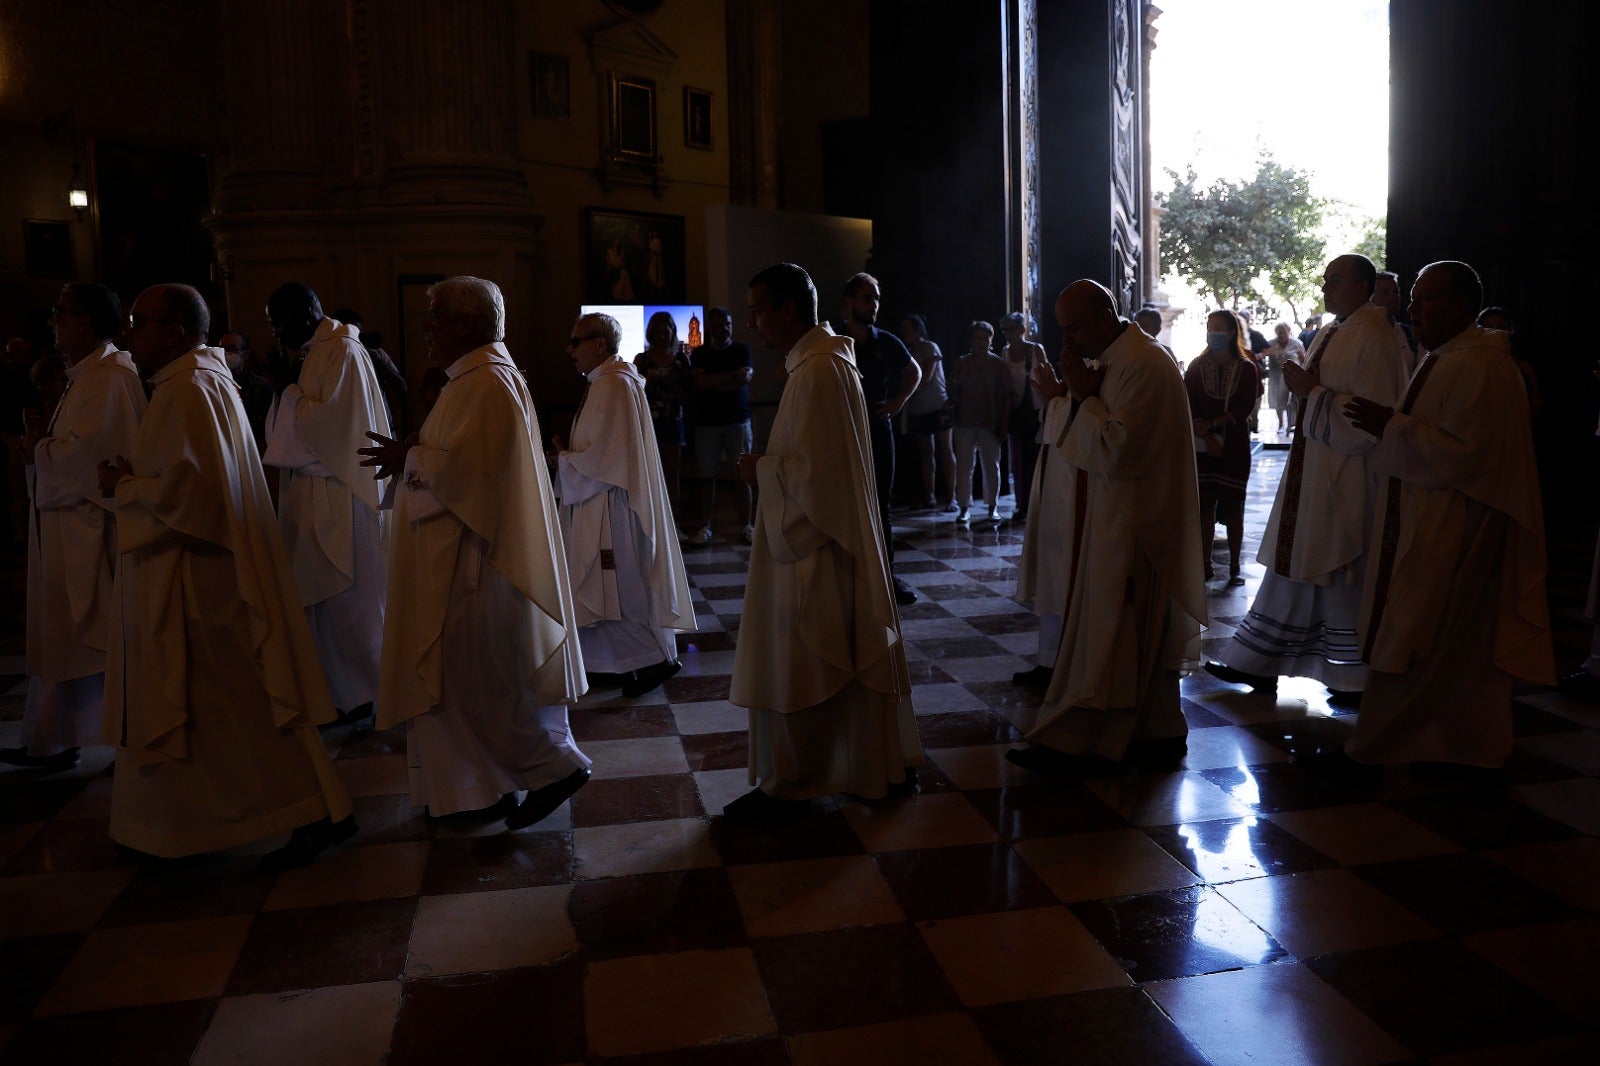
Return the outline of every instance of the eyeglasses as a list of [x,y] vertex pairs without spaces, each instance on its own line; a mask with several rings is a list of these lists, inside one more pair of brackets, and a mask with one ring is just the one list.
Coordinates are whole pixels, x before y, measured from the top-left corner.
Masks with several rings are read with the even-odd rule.
[[590,340],[598,339],[600,335],[591,335],[583,337],[573,336],[569,338],[569,350],[575,350]]
[[89,314],[89,311],[68,308],[57,306],[51,306],[50,311],[51,317],[75,316],[85,316]]
[[173,320],[157,317],[143,315],[136,313],[130,313],[128,320],[130,327],[136,329],[145,323],[156,322],[166,324],[172,324]]

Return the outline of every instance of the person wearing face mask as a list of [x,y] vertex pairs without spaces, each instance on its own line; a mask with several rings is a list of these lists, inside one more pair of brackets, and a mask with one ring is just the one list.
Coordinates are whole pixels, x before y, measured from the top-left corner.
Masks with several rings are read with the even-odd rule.
[[1372,302],[1377,270],[1366,256],[1348,253],[1332,260],[1325,270],[1323,290],[1326,307],[1336,320],[1318,333],[1306,367],[1285,363],[1283,371],[1288,389],[1302,404],[1290,454],[1257,559],[1268,569],[1246,618],[1206,670],[1223,681],[1271,691],[1280,676],[1307,676],[1322,682],[1335,700],[1357,703],[1367,677],[1356,632],[1378,483],[1370,463],[1375,438],[1356,428],[1342,411],[1342,401],[1355,394],[1392,407],[1404,393],[1407,372],[1386,311]]
[[1245,334],[1237,314],[1221,309],[1207,317],[1207,349],[1190,366],[1184,377],[1194,432],[1199,493],[1200,545],[1206,579],[1215,576],[1211,560],[1215,522],[1220,515],[1227,533],[1231,587],[1244,585],[1240,564],[1244,503],[1251,462],[1250,438],[1247,423],[1259,393],[1259,374],[1243,343]]

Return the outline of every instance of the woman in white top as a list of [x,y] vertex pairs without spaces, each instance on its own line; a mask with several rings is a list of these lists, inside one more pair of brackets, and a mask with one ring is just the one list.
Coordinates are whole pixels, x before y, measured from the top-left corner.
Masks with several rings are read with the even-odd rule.
[[1291,328],[1286,322],[1279,322],[1275,327],[1275,338],[1262,354],[1266,364],[1268,383],[1268,399],[1277,416],[1279,436],[1284,435],[1293,429],[1293,417],[1296,405],[1284,381],[1283,368],[1285,360],[1293,361],[1296,365],[1305,366],[1306,352],[1300,341],[1291,336]]
[[1014,520],[1021,521],[1026,518],[1038,447],[1038,434],[1041,422],[1041,406],[1031,380],[1034,367],[1048,360],[1043,346],[1028,338],[1029,322],[1024,314],[1014,311],[1000,320],[1000,330],[1006,340],[1001,355],[1011,382],[1011,409],[1007,435],[1010,446],[1010,467],[1015,499]]
[[[950,422],[944,410],[949,397],[941,352],[937,344],[927,338],[925,317],[916,313],[907,313],[900,322],[898,332],[922,372],[921,382],[905,405],[905,433],[914,439],[920,456],[925,508],[953,509],[953,480],[955,463]],[[937,498],[935,491],[936,466],[937,470]]]

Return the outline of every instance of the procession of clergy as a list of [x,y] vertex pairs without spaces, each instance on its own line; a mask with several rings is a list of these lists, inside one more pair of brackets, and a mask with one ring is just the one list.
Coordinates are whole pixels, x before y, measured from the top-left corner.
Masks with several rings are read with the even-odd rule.
[[[504,342],[504,300],[492,281],[458,276],[431,286],[424,328],[432,359],[450,379],[416,435],[395,440],[374,372],[353,328],[325,316],[311,289],[287,283],[271,296],[266,312],[283,351],[264,453],[259,455],[222,351],[206,346],[210,314],[195,289],[165,284],[142,292],[125,320],[115,293],[94,284],[68,284],[50,318],[70,379],[53,415],[24,436],[31,483],[24,746],[0,752],[7,763],[66,770],[86,743],[116,746],[110,837],[136,855],[176,858],[291,835],[262,865],[290,869],[357,833],[351,805],[315,727],[373,715],[380,730],[405,725],[412,801],[433,816],[483,810],[515,830],[549,816],[590,778],[566,713],[593,686],[642,696],[678,671],[675,634],[697,627],[640,374],[619,356],[619,324],[603,314],[577,320],[569,351],[588,384],[569,436],[547,452],[527,385]],[[1326,773],[1366,773],[1416,761],[1497,768],[1510,752],[1512,682],[1553,682],[1539,495],[1523,388],[1503,335],[1474,325],[1483,291],[1470,266],[1444,261],[1423,269],[1410,296],[1420,361],[1398,343],[1386,311],[1370,302],[1377,272],[1363,256],[1343,255],[1327,266],[1323,294],[1333,316],[1291,384],[1304,406],[1259,558],[1268,570],[1249,616],[1211,671],[1226,680],[1267,688],[1281,675],[1310,676],[1361,704],[1352,741],[1309,758]],[[1032,381],[1047,403],[1017,592],[1041,616],[1039,662],[1049,683],[1015,763],[1043,774],[1080,776],[1110,763],[1181,759],[1187,730],[1178,693],[1207,621],[1193,431],[1182,377],[1166,350],[1122,317],[1103,285],[1082,279],[1059,294],[1060,371],[1041,363]],[[750,279],[748,326],[782,362],[787,379],[764,454],[739,457],[736,476],[760,490],[730,700],[749,711],[749,792],[723,816],[783,824],[836,792],[874,799],[911,793],[923,760],[872,463],[869,418],[851,341],[819,322],[817,290],[803,268],[782,262]],[[281,472],[275,509],[262,463]]]

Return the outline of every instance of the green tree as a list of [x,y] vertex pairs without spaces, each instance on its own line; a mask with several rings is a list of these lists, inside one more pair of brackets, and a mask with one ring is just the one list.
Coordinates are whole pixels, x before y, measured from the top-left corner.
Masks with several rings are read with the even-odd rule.
[[1386,252],[1387,236],[1385,219],[1377,218],[1367,218],[1364,224],[1361,237],[1353,251],[1367,257],[1381,270],[1386,268],[1387,256]]
[[1173,189],[1157,197],[1166,212],[1161,221],[1160,249],[1164,266],[1177,272],[1197,288],[1201,296],[1223,307],[1264,306],[1279,302],[1288,305],[1292,315],[1300,317],[1299,307],[1314,302],[1325,249],[1319,234],[1326,202],[1312,195],[1308,173],[1276,162],[1268,151],[1261,152],[1255,176],[1245,183],[1219,180],[1202,189],[1192,166],[1183,176],[1169,169]]

